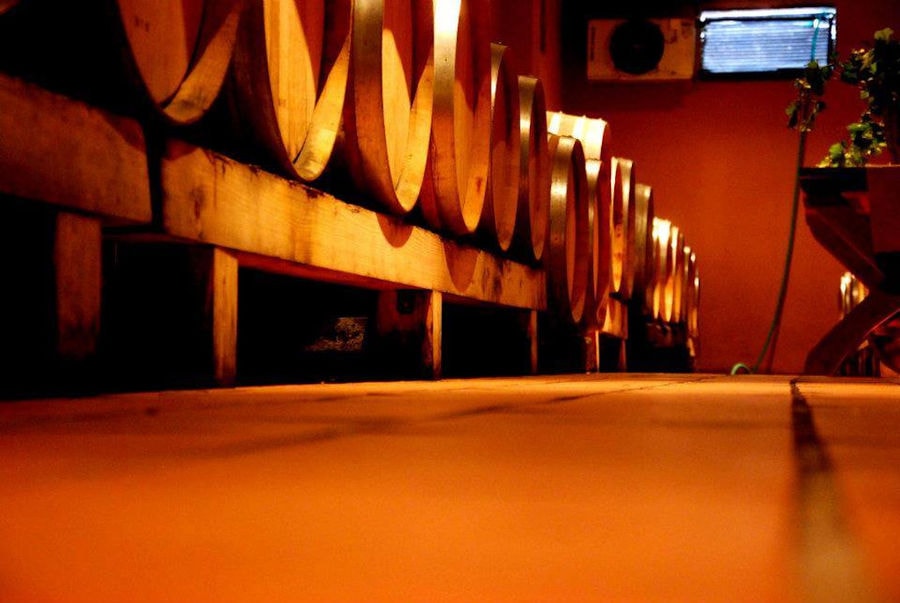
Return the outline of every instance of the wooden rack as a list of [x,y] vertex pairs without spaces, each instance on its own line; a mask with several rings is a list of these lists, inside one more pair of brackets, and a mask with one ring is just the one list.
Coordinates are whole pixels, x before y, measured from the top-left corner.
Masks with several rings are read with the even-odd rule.
[[[140,124],[0,74],[0,193],[6,198],[47,207],[54,217],[54,256],[59,355],[75,368],[95,355],[101,317],[101,247],[104,240],[181,243],[197,247],[205,256],[206,284],[211,302],[206,310],[214,384],[234,384],[236,375],[238,268],[242,267],[379,290],[379,328],[420,332],[425,375],[441,376],[441,320],[443,300],[516,308],[525,311],[532,371],[537,371],[537,313],[547,308],[545,271],[508,259],[463,242],[448,239],[402,219],[343,202],[334,196],[178,140],[166,140],[160,153],[150,151]],[[396,309],[399,290],[410,290],[415,311]]]

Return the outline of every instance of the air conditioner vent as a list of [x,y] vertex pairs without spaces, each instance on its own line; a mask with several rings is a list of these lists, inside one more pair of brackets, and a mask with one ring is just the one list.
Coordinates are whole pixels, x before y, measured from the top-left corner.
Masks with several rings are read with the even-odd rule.
[[652,71],[657,68],[664,54],[665,40],[662,30],[658,24],[651,21],[636,20],[622,22],[614,28],[610,37],[609,50],[612,62],[617,69],[631,75],[643,75]]
[[595,80],[635,81],[692,79],[695,69],[696,29],[694,19],[601,19],[588,21],[588,79]]

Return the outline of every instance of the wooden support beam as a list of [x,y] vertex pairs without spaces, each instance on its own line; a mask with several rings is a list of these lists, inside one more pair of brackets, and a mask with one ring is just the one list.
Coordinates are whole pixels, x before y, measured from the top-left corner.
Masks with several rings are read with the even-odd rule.
[[150,183],[143,130],[136,121],[116,116],[0,73],[0,193],[38,201],[102,216],[113,223],[138,223],[151,221]]
[[546,277],[542,270],[499,257],[489,252],[449,240],[406,221],[343,202],[327,194],[196,147],[173,141],[169,146],[161,166],[163,197],[163,228],[167,234],[198,243],[209,244],[256,256],[307,266],[312,279],[320,269],[330,280],[343,273],[351,284],[365,279],[405,287],[429,290],[505,306],[535,309],[546,309]]

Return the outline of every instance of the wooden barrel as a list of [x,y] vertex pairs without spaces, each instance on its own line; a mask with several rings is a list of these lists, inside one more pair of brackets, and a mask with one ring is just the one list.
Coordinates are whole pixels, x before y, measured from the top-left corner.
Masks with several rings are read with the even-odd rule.
[[839,310],[839,315],[842,319],[849,314],[869,294],[868,288],[861,282],[850,272],[845,272],[841,277],[840,283]]
[[548,236],[550,203],[550,162],[544,90],[540,79],[530,76],[519,76],[518,81],[520,112],[519,196],[513,246],[518,254],[529,262],[540,262],[543,258]]
[[671,259],[672,250],[670,243],[672,225],[670,221],[658,217],[654,217],[651,230],[652,242],[652,273],[649,282],[650,291],[648,295],[651,301],[649,318],[660,323],[665,321],[665,305],[666,287],[675,265]]
[[683,306],[682,319],[687,336],[696,339],[699,335],[699,273],[697,267],[697,259],[696,254],[690,247],[686,246],[684,250],[685,260],[685,287],[683,297]]
[[670,229],[669,240],[669,251],[667,272],[668,276],[665,286],[662,320],[667,323],[678,323],[681,319],[681,303],[684,287],[685,274],[684,272],[685,262],[684,249],[685,245],[683,233],[678,226],[673,224]]
[[587,325],[600,328],[604,325],[609,304],[611,256],[611,217],[609,199],[609,177],[608,172],[609,164],[591,159],[586,159],[586,169],[588,192],[589,243],[591,250],[589,271],[588,304],[591,315]]
[[204,115],[218,95],[226,76],[232,57],[246,0],[169,0],[153,2],[145,0],[117,0],[122,21],[136,67],[152,101],[173,122],[184,124],[194,122]]
[[579,116],[556,111],[547,113],[548,129],[551,133],[577,138],[582,144],[586,160],[595,160],[610,163],[612,158],[609,123],[600,118],[591,118],[583,115]]
[[612,223],[611,218],[611,169],[612,155],[608,123],[602,119],[576,116],[560,112],[548,112],[548,131],[553,134],[571,136],[578,139],[582,144],[585,154],[589,195],[588,203],[589,235],[591,250],[590,280],[588,288],[587,308],[590,315],[589,326],[602,327],[605,322],[610,289]]
[[651,284],[653,265],[653,246],[652,225],[655,212],[653,190],[651,186],[641,183],[636,183],[635,188],[634,254],[635,258],[632,300],[640,302],[643,313],[648,314],[652,307],[652,300],[649,296],[652,292]]
[[487,192],[479,229],[487,235],[491,244],[506,252],[511,246],[515,228],[519,189],[519,163],[520,143],[518,79],[514,68],[511,64],[511,53],[507,46],[492,43],[491,86],[491,145],[490,168]]
[[473,234],[480,220],[485,200],[490,158],[491,95],[491,57],[489,12],[478,11],[480,4],[464,0],[434,0],[434,60],[432,138],[428,169],[420,200],[424,217],[431,226],[458,235]]
[[613,232],[612,241],[611,292],[624,301],[630,299],[634,278],[635,250],[634,243],[635,227],[635,173],[633,160],[613,157],[611,167],[612,212]]
[[151,112],[175,124],[190,124],[205,115],[220,92],[230,65],[246,0],[96,0],[92,2],[69,2],[42,0],[12,3],[15,9],[8,12],[10,32],[0,30],[0,55],[8,54],[6,43],[15,44],[17,55],[8,66],[4,56],[1,69],[23,73],[28,79],[119,112],[142,115]]
[[[234,58],[233,72],[234,120],[242,126],[247,138],[278,166],[285,175],[311,181],[320,175],[332,152],[339,127],[345,92],[350,46],[346,41],[349,28],[349,5],[344,2],[329,3],[329,40],[325,34],[326,13],[324,0],[297,2],[290,0],[258,0],[250,3],[243,19]],[[332,57],[325,57],[327,43],[332,50]],[[312,131],[315,122],[319,130]],[[324,83],[320,90],[320,78]]]
[[589,275],[590,250],[588,224],[588,195],[584,153],[581,143],[575,138],[550,134],[548,140],[548,146],[551,159],[551,189],[548,282],[550,300],[557,314],[564,323],[581,325],[584,317]]
[[395,214],[405,214],[415,206],[422,188],[431,137],[433,101],[433,16],[431,0],[353,0],[351,21],[348,97],[344,112],[343,147],[352,177],[357,187],[374,197],[383,209]]

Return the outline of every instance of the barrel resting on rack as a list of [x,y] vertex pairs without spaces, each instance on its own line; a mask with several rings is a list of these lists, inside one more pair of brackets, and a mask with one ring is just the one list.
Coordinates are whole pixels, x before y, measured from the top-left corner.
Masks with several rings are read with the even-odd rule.
[[[147,148],[141,124],[0,74],[0,208],[5,215],[40,214],[39,236],[11,238],[8,258],[30,254],[48,259],[29,274],[56,278],[51,294],[59,301],[52,353],[70,357],[90,356],[100,346],[127,368],[130,356],[116,353],[102,333],[128,319],[128,311],[107,313],[108,297],[100,304],[100,293],[119,285],[130,260],[157,270],[164,260],[185,276],[178,288],[168,288],[172,273],[164,273],[153,296],[197,307],[185,314],[199,331],[197,347],[207,384],[232,384],[240,374],[236,349],[240,283],[246,271],[271,273],[309,282],[331,283],[371,291],[384,307],[392,297],[415,298],[417,330],[424,333],[422,363],[431,377],[441,376],[441,304],[468,304],[510,309],[520,314],[532,371],[537,365],[537,313],[547,310],[546,276],[542,268],[519,263],[465,243],[454,241],[397,217],[349,204],[331,195],[196,146],[169,138]],[[159,353],[162,357],[181,354],[181,339],[173,339]],[[409,316],[392,319],[396,331],[408,330]],[[3,223],[21,232],[26,221],[17,217]],[[26,238],[39,252],[14,242]],[[138,323],[149,320],[147,312],[132,317]],[[141,299],[132,288],[129,299]],[[180,338],[184,332],[168,326]]]

